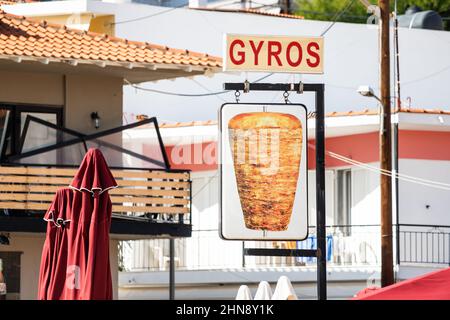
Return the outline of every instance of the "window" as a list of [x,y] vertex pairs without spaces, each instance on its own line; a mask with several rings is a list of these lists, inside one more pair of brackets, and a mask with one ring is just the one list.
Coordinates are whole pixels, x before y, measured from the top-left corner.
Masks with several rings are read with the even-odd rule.
[[[0,142],[1,160],[4,161],[9,156],[18,154],[21,146],[21,137],[27,116],[33,116],[57,125],[62,125],[62,108],[54,107],[47,107],[28,105],[12,105],[0,104]],[[39,146],[56,143],[57,136],[49,132],[41,130],[34,135],[31,143]]]
[[352,194],[352,177],[350,168],[343,170],[338,170],[336,173],[336,204],[335,215],[334,220],[336,225],[340,226],[339,230],[346,235],[350,235],[351,227],[350,228],[351,222]]
[[7,293],[6,298],[8,300],[20,300],[20,282],[21,260],[21,252],[0,252],[0,259],[2,262],[4,281],[5,279]]

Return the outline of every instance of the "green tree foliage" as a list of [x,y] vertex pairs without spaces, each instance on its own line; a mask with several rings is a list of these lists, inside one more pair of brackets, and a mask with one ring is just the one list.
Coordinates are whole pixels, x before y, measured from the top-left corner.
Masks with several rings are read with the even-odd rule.
[[[337,14],[343,10],[352,0],[295,0],[296,6],[296,14],[303,16],[307,19],[322,20],[334,20]],[[439,13],[444,19],[446,30],[450,30],[450,0],[397,0],[397,6],[398,14],[403,14],[408,7],[414,4],[424,10],[433,10]],[[353,0],[351,6],[347,9],[345,13],[341,15],[337,21],[357,23],[366,23],[367,19],[369,15],[366,9],[359,0]],[[391,1],[392,12],[394,9],[394,1],[392,0]],[[377,4],[377,1],[369,0],[370,3]]]

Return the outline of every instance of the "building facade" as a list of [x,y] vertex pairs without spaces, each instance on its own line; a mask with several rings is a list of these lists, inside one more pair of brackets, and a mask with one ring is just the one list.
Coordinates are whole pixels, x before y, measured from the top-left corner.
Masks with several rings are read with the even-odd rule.
[[[315,248],[315,179],[313,121],[309,122],[308,194],[309,198],[309,238],[300,242],[278,242],[226,241],[219,238],[219,174],[217,168],[217,124],[213,122],[169,123],[161,125],[161,130],[172,165],[192,169],[193,193],[193,232],[191,238],[177,240],[176,250],[178,297],[190,299],[226,298],[232,299],[240,285],[247,284],[253,289],[263,280],[275,283],[281,274],[289,276],[300,298],[313,298],[315,294],[315,258],[263,257],[243,256],[243,248],[269,247],[274,248]],[[380,224],[380,181],[378,136],[379,118],[376,112],[367,110],[362,112],[330,113],[326,119],[326,189],[328,286],[330,298],[347,298],[369,285],[379,285],[381,259]],[[450,145],[450,113],[443,111],[433,110],[406,109],[392,115],[398,152],[394,152],[394,173],[399,172],[398,178],[393,177],[394,195],[394,253],[396,279],[401,280],[433,269],[447,266],[450,262],[450,223],[447,211],[448,201],[450,156],[446,151]],[[167,255],[167,243],[163,239],[124,243],[121,254],[126,272],[120,273],[120,294],[122,298],[153,298],[166,295]],[[145,136],[145,128],[140,128],[130,139]]]

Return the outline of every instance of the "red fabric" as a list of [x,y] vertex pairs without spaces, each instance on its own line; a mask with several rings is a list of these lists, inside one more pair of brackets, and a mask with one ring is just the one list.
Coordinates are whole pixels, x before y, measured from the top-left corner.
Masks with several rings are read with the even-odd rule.
[[73,188],[78,190],[97,191],[103,192],[104,191],[117,186],[116,182],[110,171],[104,158],[100,150],[92,148],[91,147],[86,154],[79,168],[70,185]]
[[43,300],[52,299],[79,300],[99,300],[112,299],[112,282],[109,255],[109,231],[111,222],[112,204],[107,190],[117,185],[100,151],[95,149],[90,149],[86,154],[80,167],[70,187],[58,190],[54,200],[46,214],[45,218],[48,222],[47,235],[42,255],[38,298]]
[[421,276],[396,283],[396,284],[375,290],[370,290],[366,293],[361,292],[352,300],[450,300],[450,268],[436,271]]
[[42,253],[39,282],[38,295],[38,299],[43,300],[51,300],[63,298],[64,287],[66,275],[68,243],[68,229],[64,227],[63,221],[67,220],[66,213],[70,212],[66,208],[67,204],[71,202],[73,191],[68,188],[64,188],[58,190],[52,203],[45,215],[44,219],[48,221],[47,228],[47,234]]

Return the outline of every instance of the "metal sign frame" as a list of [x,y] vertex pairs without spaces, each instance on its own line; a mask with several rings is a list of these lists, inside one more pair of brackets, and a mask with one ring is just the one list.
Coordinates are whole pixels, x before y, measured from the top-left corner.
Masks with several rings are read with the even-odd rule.
[[275,91],[290,92],[294,91],[300,94],[307,92],[311,92],[315,93],[315,130],[316,146],[315,150],[316,160],[316,223],[317,249],[313,250],[304,250],[262,249],[254,249],[248,248],[244,250],[244,255],[263,256],[285,256],[308,257],[315,256],[317,259],[317,295],[319,300],[327,300],[326,271],[326,223],[325,200],[325,127],[324,120],[325,116],[324,111],[324,84],[320,83],[250,83],[246,81],[245,83],[224,83],[224,90],[241,91],[245,92],[256,91]]
[[[290,241],[294,239],[289,238],[276,238],[278,239],[271,238],[267,239],[251,238],[246,239],[238,238],[234,238],[230,239],[224,236],[222,230],[223,215],[222,204],[222,195],[223,191],[222,187],[223,175],[223,165],[222,160],[219,164],[219,176],[220,180],[219,189],[220,189],[219,200],[220,203],[219,208],[220,213],[219,216],[219,225],[220,237],[225,240],[255,241]],[[288,105],[302,108],[305,110],[306,118],[307,120],[308,114],[307,107],[301,103],[241,103],[238,102],[234,103],[224,103],[221,107],[219,113],[219,124],[220,138],[219,142],[221,143],[223,133],[222,122],[222,111],[225,106],[229,105],[240,106],[238,105],[257,106],[284,106]],[[295,239],[297,241],[301,241],[307,239],[309,232],[309,201],[306,195],[306,232],[304,237],[302,238]],[[306,144],[305,156],[306,164],[308,159],[308,148]],[[306,138],[308,135],[308,128],[306,123],[305,128],[305,132]],[[306,174],[305,181],[307,188],[308,184],[308,174]],[[306,172],[307,170],[307,164],[306,166]]]

